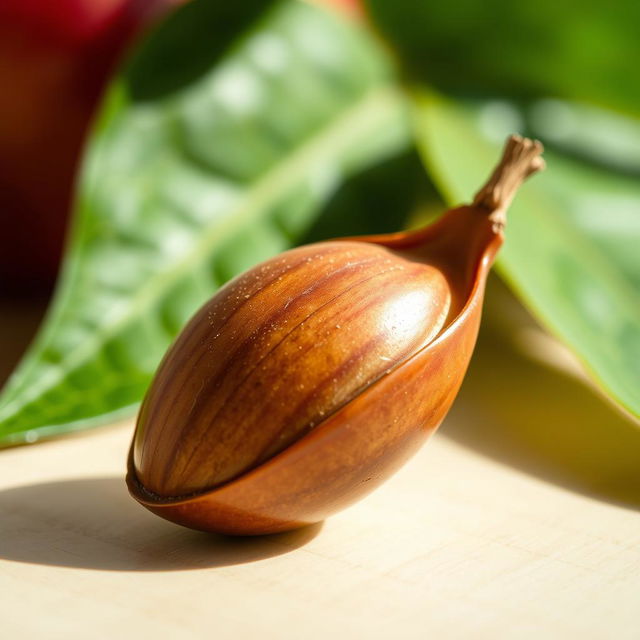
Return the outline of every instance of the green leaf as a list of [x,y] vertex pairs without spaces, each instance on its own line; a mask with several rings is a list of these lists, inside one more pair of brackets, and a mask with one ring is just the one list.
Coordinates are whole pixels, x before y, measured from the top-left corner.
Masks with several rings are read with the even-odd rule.
[[307,233],[332,193],[350,175],[407,148],[409,139],[403,100],[394,89],[390,65],[374,43],[355,27],[327,12],[300,2],[252,2],[246,3],[192,2],[179,11],[146,43],[111,87],[86,155],[78,192],[73,232],[53,307],[37,340],[5,388],[0,401],[0,445],[22,443],[132,415],[144,393],[162,354],[187,319],[222,283],[253,264],[293,245]]
[[640,59],[640,4],[635,0],[613,0],[607,3],[596,0],[540,0],[536,2],[519,2],[512,0],[461,0],[457,2],[430,2],[411,0],[365,0],[375,23],[420,78],[446,92],[463,95],[506,96],[517,98],[547,97],[551,96],[591,102],[635,114],[640,114],[640,83],[637,79],[637,64]]
[[[573,350],[596,379],[621,405],[636,415],[640,415],[640,256],[640,185],[637,179],[613,173],[595,165],[546,152],[547,170],[523,186],[509,212],[505,245],[499,257],[500,272],[544,324]],[[455,105],[425,92],[415,95],[416,127],[424,158],[435,180],[452,203],[468,202],[498,158],[500,145],[482,132],[499,133],[487,125],[487,113],[481,108]]]

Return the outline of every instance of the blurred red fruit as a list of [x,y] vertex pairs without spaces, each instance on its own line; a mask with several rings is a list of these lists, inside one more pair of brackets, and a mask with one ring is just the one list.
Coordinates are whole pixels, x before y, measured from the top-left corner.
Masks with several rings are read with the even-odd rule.
[[8,0],[0,2],[0,171],[0,292],[28,293],[49,288],[55,278],[60,257],[72,192],[74,175],[84,135],[106,80],[127,44],[142,27],[176,0]]

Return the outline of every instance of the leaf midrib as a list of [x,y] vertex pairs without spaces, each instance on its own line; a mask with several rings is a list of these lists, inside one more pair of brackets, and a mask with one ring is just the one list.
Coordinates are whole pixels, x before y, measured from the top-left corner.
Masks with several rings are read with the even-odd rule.
[[32,400],[59,383],[95,353],[124,327],[140,316],[143,310],[153,308],[181,277],[190,272],[194,264],[201,263],[208,257],[236,231],[271,205],[278,195],[285,192],[305,177],[309,167],[323,159],[340,156],[353,147],[356,142],[377,129],[376,125],[402,115],[402,99],[398,91],[390,83],[365,92],[360,100],[344,111],[326,127],[306,140],[297,150],[272,167],[241,196],[240,201],[228,214],[224,221],[217,220],[203,230],[201,237],[192,250],[177,263],[172,263],[172,268],[159,273],[145,286],[121,315],[113,319],[96,332],[93,339],[86,341],[59,363],[58,368],[47,377],[12,399],[0,411],[0,423],[9,419]]

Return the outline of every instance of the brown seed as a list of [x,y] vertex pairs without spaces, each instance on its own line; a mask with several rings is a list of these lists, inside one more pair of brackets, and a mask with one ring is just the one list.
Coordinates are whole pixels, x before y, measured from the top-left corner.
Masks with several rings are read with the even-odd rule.
[[321,243],[295,249],[262,263],[227,284],[190,321],[163,360],[141,409],[130,455],[128,485],[135,498],[159,515],[194,528],[231,533],[248,534],[281,531],[322,519],[371,490],[394,471],[441,422],[457,392],[475,344],[486,275],[502,242],[506,209],[522,180],[541,167],[541,144],[513,136],[508,142],[501,162],[471,205],[449,211],[436,223],[420,231]]

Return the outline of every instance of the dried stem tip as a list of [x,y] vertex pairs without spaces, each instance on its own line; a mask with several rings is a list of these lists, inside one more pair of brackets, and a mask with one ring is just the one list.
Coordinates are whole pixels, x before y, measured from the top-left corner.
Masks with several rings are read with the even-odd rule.
[[545,167],[544,160],[540,157],[544,147],[539,141],[530,139],[517,135],[512,135],[507,140],[502,157],[486,184],[478,191],[474,198],[473,205],[484,209],[490,212],[490,218],[494,223],[496,232],[503,230],[506,220],[506,212],[522,182],[529,176]]

